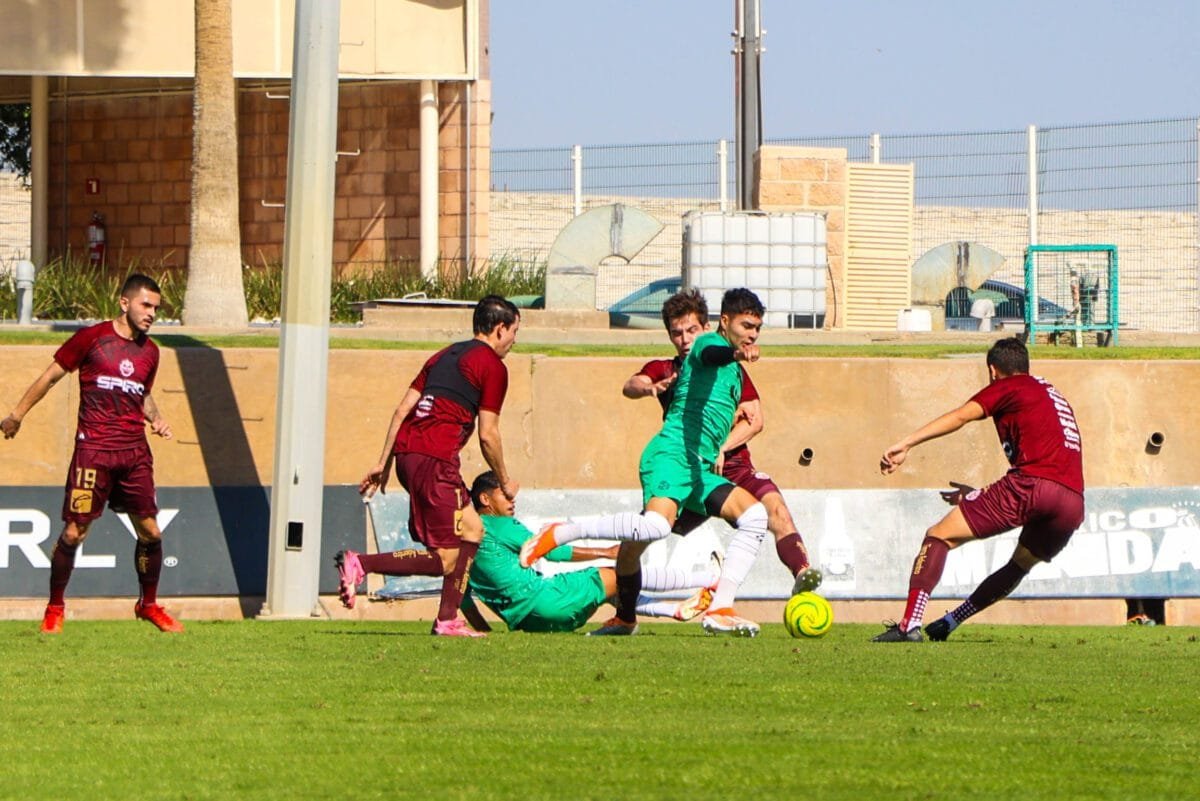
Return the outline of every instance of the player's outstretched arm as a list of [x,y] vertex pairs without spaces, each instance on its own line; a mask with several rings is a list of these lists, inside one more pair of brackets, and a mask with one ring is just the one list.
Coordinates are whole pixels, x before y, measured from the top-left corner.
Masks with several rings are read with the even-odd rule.
[[734,418],[734,424],[721,449],[722,453],[732,450],[748,442],[765,428],[760,399],[746,401],[738,405]]
[[623,396],[630,399],[637,399],[645,397],[656,397],[670,388],[676,380],[676,374],[670,375],[656,382],[643,373],[636,373],[628,379],[622,389]]
[[386,491],[387,476],[390,469],[394,445],[401,425],[408,414],[420,399],[420,393],[410,386],[403,396],[392,416],[379,460],[367,473],[359,484],[359,493],[369,499],[377,491]]
[[67,372],[61,365],[54,360],[31,385],[26,391],[12,412],[0,423],[0,427],[6,439],[14,438],[19,430],[24,417]]
[[499,422],[499,414],[491,410],[480,409],[478,414],[479,420],[478,437],[482,454],[486,462],[495,473],[505,496],[512,500],[519,490],[519,485],[509,474],[505,465]]
[[880,460],[880,469],[882,474],[891,474],[904,462],[910,449],[922,443],[957,431],[969,422],[984,419],[986,415],[982,406],[975,401],[969,401],[962,406],[935,419],[886,449]]

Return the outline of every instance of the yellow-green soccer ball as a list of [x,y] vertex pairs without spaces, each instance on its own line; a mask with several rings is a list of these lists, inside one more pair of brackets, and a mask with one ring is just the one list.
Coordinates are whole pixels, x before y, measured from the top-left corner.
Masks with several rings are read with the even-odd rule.
[[823,636],[833,624],[833,614],[831,606],[825,598],[812,592],[801,592],[791,597],[785,606],[783,621],[788,632],[793,638],[815,638]]

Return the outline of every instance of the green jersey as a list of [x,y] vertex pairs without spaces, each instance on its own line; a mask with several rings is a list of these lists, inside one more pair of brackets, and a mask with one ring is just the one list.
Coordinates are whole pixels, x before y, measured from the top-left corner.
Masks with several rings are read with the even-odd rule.
[[684,360],[674,387],[674,395],[657,439],[676,444],[682,443],[686,453],[708,464],[715,463],[718,454],[732,427],[735,414],[742,395],[743,370],[736,361],[718,367],[704,364],[701,358],[702,351],[708,346],[731,347],[730,342],[717,332],[708,332],[694,340],[688,356]]
[[[534,609],[538,595],[543,589],[546,579],[534,569],[521,567],[519,560],[520,548],[525,541],[535,534],[513,517],[482,515],[485,534],[469,573],[469,587],[473,594],[499,615],[512,630]],[[562,545],[552,551],[545,557],[552,561],[570,561],[573,551],[570,545]]]

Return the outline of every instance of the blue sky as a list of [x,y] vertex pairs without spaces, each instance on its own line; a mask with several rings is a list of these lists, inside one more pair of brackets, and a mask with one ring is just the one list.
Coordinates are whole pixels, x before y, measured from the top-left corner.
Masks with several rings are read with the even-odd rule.
[[[763,131],[766,138],[1004,130],[1046,125],[1200,116],[1200,0],[1079,0],[972,0],[917,2],[893,0],[762,0],[766,49],[763,64]],[[712,140],[733,135],[732,0],[491,0],[491,76],[493,83],[493,148],[509,148]]]

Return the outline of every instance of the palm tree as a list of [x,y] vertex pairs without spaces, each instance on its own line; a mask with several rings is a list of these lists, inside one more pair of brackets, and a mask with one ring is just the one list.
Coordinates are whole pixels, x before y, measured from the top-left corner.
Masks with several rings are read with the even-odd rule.
[[185,324],[233,328],[247,325],[240,247],[236,114],[232,40],[232,0],[195,0],[195,75],[193,101],[193,146],[188,273],[183,315]]

